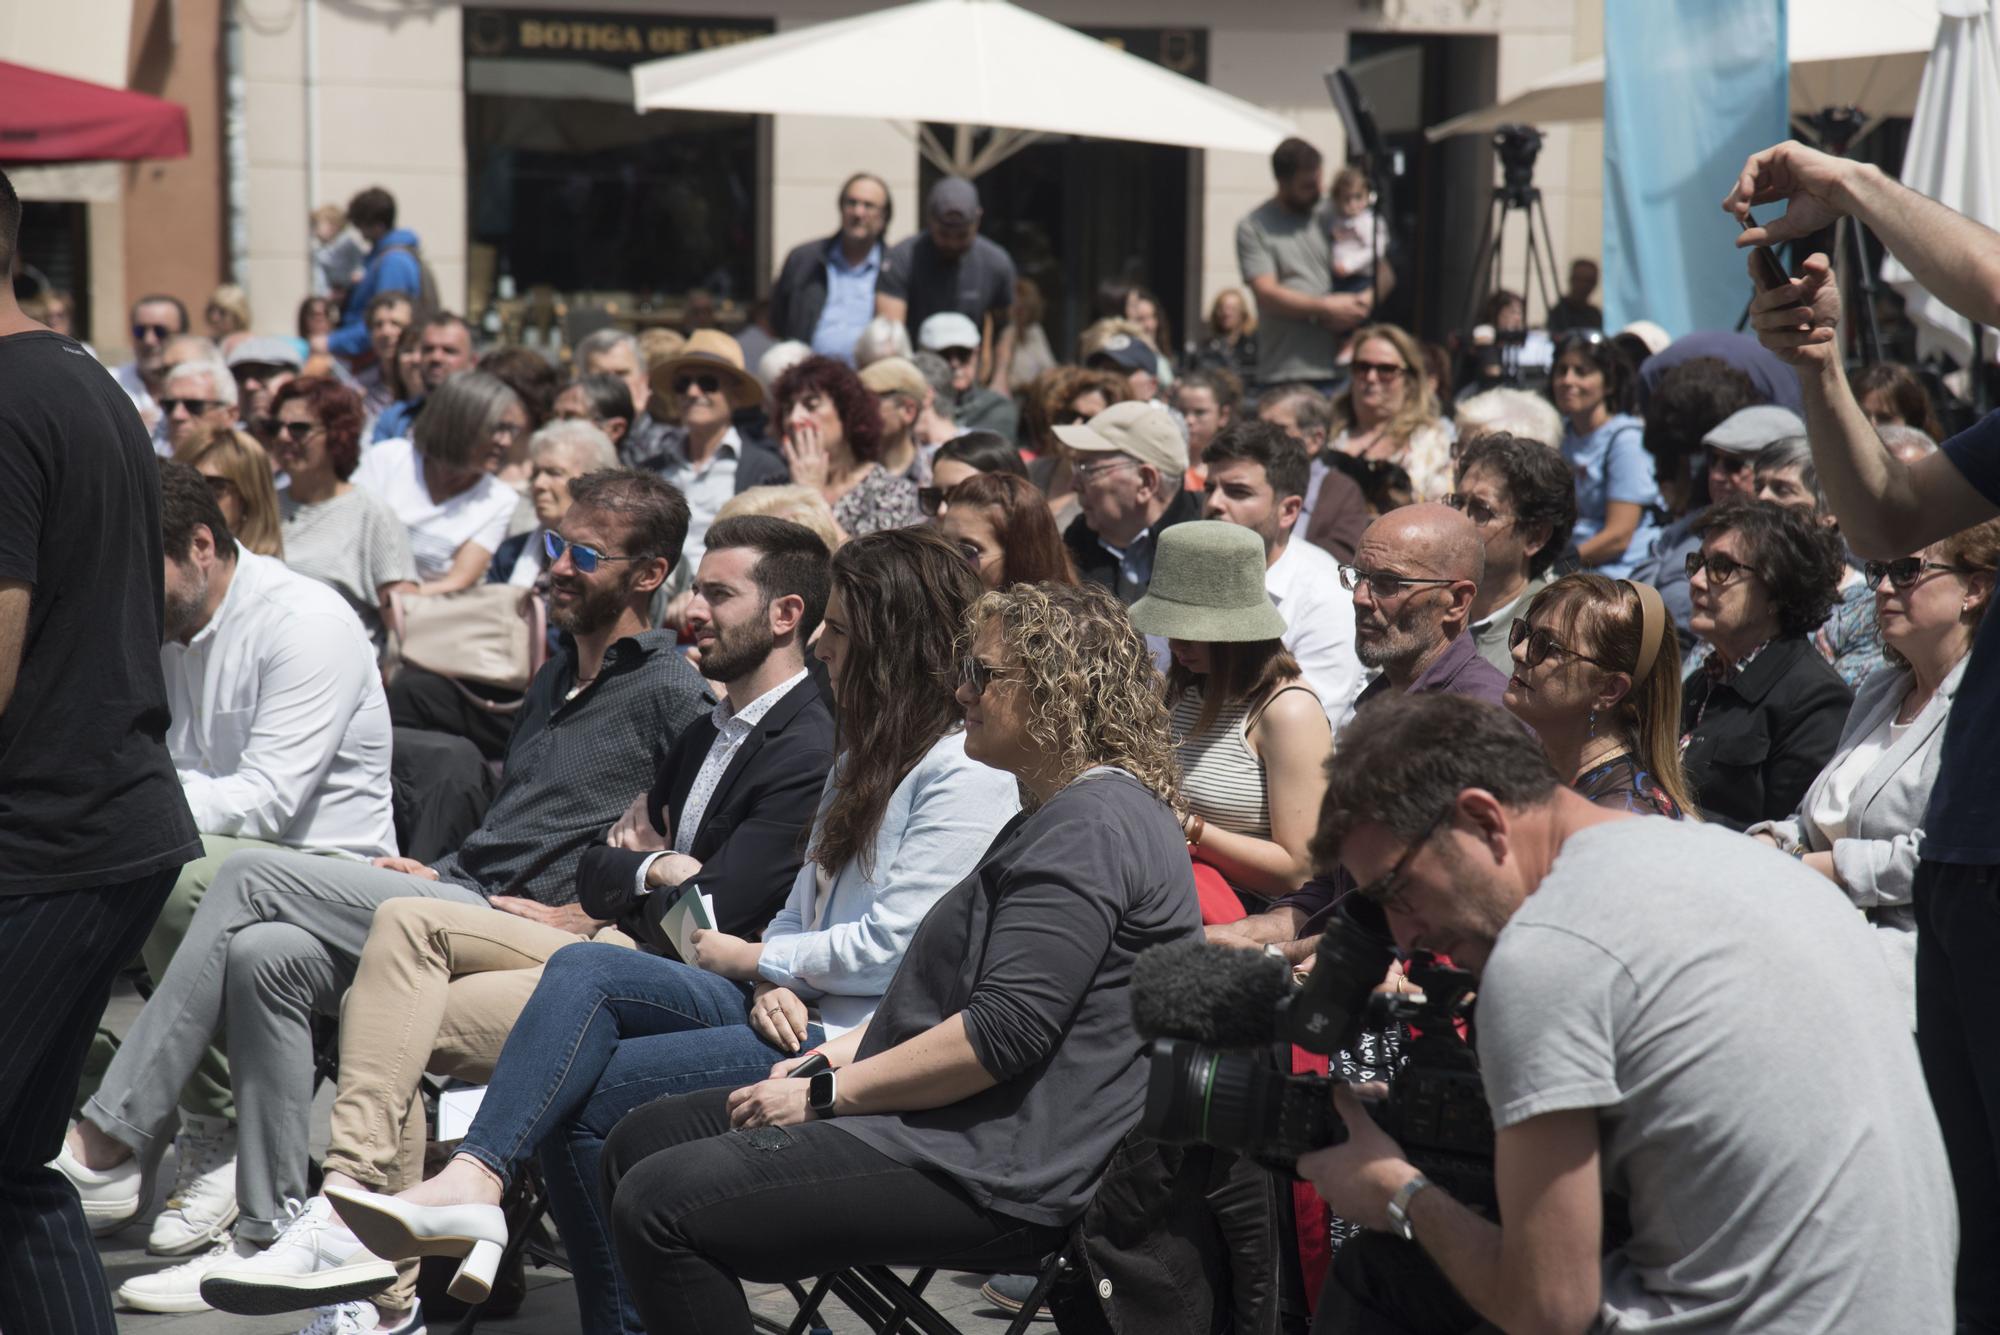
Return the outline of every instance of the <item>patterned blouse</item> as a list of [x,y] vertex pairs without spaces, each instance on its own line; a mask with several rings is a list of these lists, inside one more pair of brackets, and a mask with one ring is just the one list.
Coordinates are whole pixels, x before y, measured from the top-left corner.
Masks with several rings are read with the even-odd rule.
[[879,463],[871,465],[860,481],[832,505],[834,521],[849,537],[858,537],[881,530],[918,525],[926,521],[918,501],[917,485],[910,478],[890,475]]
[[1630,755],[1620,754],[1609,758],[1576,780],[1573,786],[1578,793],[1598,806],[1637,814],[1662,816],[1676,820],[1683,819],[1683,812],[1647,771],[1638,767]]
[[1869,675],[1885,666],[1873,589],[1864,578],[1858,577],[1841,589],[1839,601],[1814,636],[1814,644],[1851,689],[1856,689]]

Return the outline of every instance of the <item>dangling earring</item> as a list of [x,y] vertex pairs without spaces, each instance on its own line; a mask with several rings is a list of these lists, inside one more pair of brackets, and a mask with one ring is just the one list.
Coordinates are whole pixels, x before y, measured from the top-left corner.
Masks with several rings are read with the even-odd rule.
[[1596,728],[1599,712],[1597,708],[1593,707],[1589,716],[1589,727],[1588,738],[1594,740],[1596,733]]

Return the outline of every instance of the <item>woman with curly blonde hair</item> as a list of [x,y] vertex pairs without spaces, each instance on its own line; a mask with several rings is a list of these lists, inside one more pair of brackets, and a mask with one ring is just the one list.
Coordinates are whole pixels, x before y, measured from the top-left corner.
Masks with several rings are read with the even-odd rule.
[[[1175,811],[1174,764],[1151,657],[1117,601],[1097,587],[1025,585],[983,596],[969,614],[956,698],[966,717],[966,754],[1016,777],[1025,810],[1003,826],[976,867],[929,912],[872,1020],[807,1054],[777,1063],[762,1083],[657,1100],[628,1114],[606,1142],[603,1164],[618,1252],[647,1330],[688,1328],[748,1335],[752,1319],[736,1278],[806,1279],[837,1253],[845,1264],[930,1264],[940,1257],[971,1257],[999,1269],[1035,1269],[1085,1209],[1117,1144],[1136,1126],[1145,1098],[1148,1065],[1131,1035],[1131,967],[1145,948],[1195,937],[1200,928],[1188,859]],[[743,1153],[746,1141],[731,1130],[784,1126],[783,1153]],[[771,1200],[789,1202],[784,1228],[771,1227]],[[831,1066],[807,1080],[789,1076],[804,1061]]]

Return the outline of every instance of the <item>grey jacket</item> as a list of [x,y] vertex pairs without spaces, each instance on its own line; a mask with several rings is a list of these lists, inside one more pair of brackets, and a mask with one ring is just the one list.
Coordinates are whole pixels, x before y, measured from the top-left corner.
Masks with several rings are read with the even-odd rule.
[[1832,850],[1836,872],[1852,900],[1879,925],[1914,929],[1910,906],[1927,805],[1938,770],[1947,715],[1969,661],[1969,655],[1954,667],[1910,728],[1867,770],[1850,802],[1849,837],[1831,842],[1808,816],[1819,793],[1857,743],[1895,714],[1912,683],[1909,671],[1891,667],[1873,673],[1860,687],[1832,759],[1810,786],[1792,819],[1750,826],[1746,833],[1768,832],[1785,849],[1801,846],[1808,852]]

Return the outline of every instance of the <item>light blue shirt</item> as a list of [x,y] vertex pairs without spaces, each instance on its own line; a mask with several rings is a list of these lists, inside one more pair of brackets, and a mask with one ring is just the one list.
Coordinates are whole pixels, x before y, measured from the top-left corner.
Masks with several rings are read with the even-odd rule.
[[875,290],[883,253],[882,246],[878,242],[859,265],[847,266],[838,239],[827,246],[825,263],[827,276],[826,298],[811,340],[813,351],[852,366],[854,347],[863,330],[875,314]]
[[1572,539],[1580,545],[1604,529],[1608,503],[1615,501],[1641,505],[1643,511],[1639,523],[1622,555],[1590,569],[1595,573],[1614,579],[1628,577],[1636,564],[1647,555],[1659,531],[1659,518],[1665,508],[1656,480],[1654,457],[1643,446],[1643,422],[1629,414],[1614,415],[1587,436],[1579,436],[1572,427],[1566,430],[1561,450],[1576,479],[1578,516]]
[[[1000,829],[1020,808],[1015,776],[966,757],[963,730],[941,736],[896,787],[883,814],[866,873],[857,859],[849,860],[823,888],[818,866],[809,859],[799,871],[786,903],[763,932],[759,977],[785,987],[814,1003],[829,1038],[865,1022],[880,1002],[922,920],[934,904],[975,868]],[[828,777],[819,808],[822,818],[844,767],[838,762]]]

